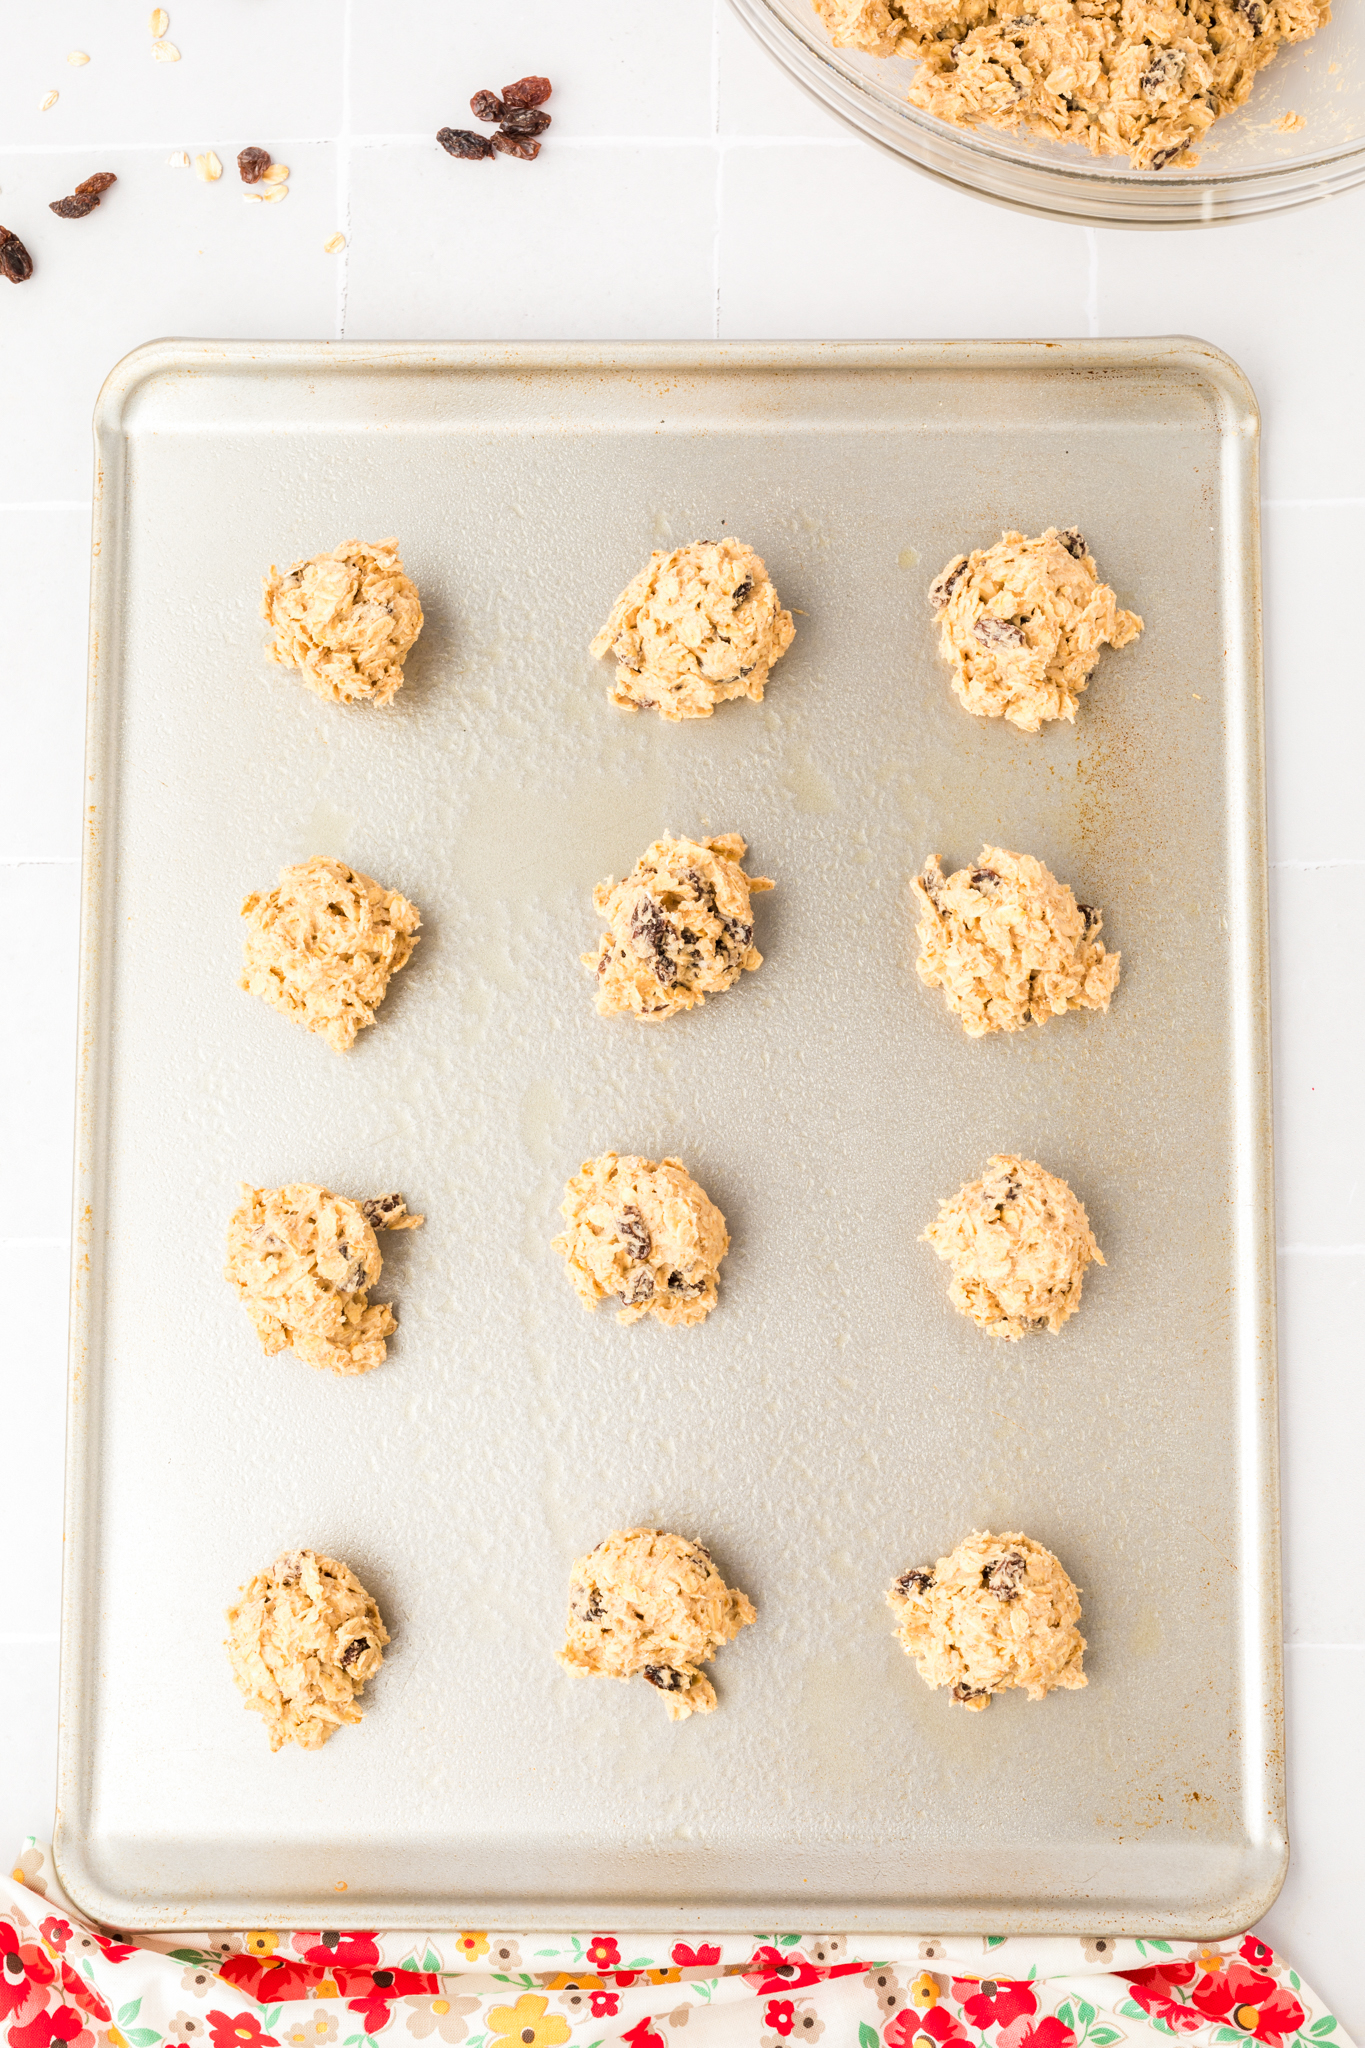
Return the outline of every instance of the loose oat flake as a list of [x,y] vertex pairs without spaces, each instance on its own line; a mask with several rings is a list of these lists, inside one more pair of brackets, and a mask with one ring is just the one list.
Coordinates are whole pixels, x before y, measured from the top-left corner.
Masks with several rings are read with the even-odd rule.
[[90,60],[88,53],[78,50],[71,50],[66,57],[69,65],[77,67],[87,65]]
[[58,91],[54,89],[49,92],[40,103],[39,111],[47,111],[58,102],[59,95]]
[[338,253],[346,247],[346,238],[342,233],[336,232],[323,244],[325,253]]
[[152,37],[158,40],[164,38],[169,26],[169,17],[167,11],[162,8],[156,8],[151,13],[149,19],[149,27]]
[[263,202],[273,202],[282,200],[288,196],[289,188],[287,184],[277,184],[270,186],[259,195]]
[[199,178],[206,181],[216,181],[222,176],[222,164],[216,153],[210,151],[196,156],[195,161],[195,170]]
[[189,155],[185,150],[171,152],[167,159],[167,167],[184,168],[190,167],[191,160]]
[[158,38],[152,44],[152,53],[156,61],[168,63],[180,61],[181,54],[176,46],[162,38]]
[[263,171],[262,176],[266,182],[277,182],[287,180],[290,174],[289,167],[283,164],[271,162]]

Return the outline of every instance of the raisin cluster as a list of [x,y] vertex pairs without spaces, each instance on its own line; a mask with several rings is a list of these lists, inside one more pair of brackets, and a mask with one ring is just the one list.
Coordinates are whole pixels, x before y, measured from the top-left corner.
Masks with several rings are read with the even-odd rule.
[[500,96],[485,88],[475,93],[470,103],[472,113],[482,122],[498,124],[497,131],[490,137],[471,130],[446,127],[438,131],[437,139],[450,155],[465,160],[481,160],[502,154],[529,161],[538,156],[541,145],[537,139],[551,123],[551,116],[542,109],[552,90],[550,79],[537,75],[529,75],[505,87]]

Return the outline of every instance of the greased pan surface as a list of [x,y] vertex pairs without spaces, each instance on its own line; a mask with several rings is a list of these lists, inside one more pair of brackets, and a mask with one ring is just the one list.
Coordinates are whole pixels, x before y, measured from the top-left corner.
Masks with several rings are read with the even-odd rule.
[[[153,343],[118,366],[100,398],[58,1867],[81,1905],[122,1926],[361,1924],[1221,1933],[1257,1917],[1284,1866],[1254,399],[1236,368],[1201,342],[555,346]],[[1103,913],[1124,974],[1111,1011],[975,1044],[915,977],[907,879],[931,850],[957,867],[987,840],[1038,855]],[[1076,721],[1031,737],[961,712],[937,654],[926,585],[957,550],[1074,522],[1145,634],[1101,661]],[[382,1245],[400,1329],[382,1369],[348,1382],[262,1353],[220,1270],[238,1180],[403,1193],[427,1227]],[[1083,1591],[1089,1688],[968,1716],[925,1688],[895,1643],[884,1587],[976,1526],[1024,1530],[1056,1550]],[[650,548],[725,531],[760,551],[798,628],[765,698],[680,727],[615,709],[586,645]],[[579,955],[597,940],[589,890],[663,832],[742,831],[777,890],[755,902],[763,969],[705,1009],[656,1029],[598,1017]],[[571,1558],[635,1521],[700,1535],[760,1616],[714,1664],[721,1710],[674,1726],[649,1688],[572,1680],[556,1664]],[[317,1753],[271,1753],[228,1676],[222,1609],[252,1572],[301,1542],[348,1560],[379,1600],[393,1640],[362,1721]],[[567,1175],[602,1148],[680,1155],[730,1219],[719,1309],[681,1333],[585,1314],[548,1247]],[[345,1058],[238,990],[241,897],[316,852],[337,853],[419,904],[423,942]],[[1033,1155],[1077,1189],[1107,1258],[1064,1332],[998,1348],[948,1306],[945,1269],[917,1239],[937,1205],[997,1149]],[[390,710],[325,705],[262,657],[261,572],[349,537],[393,534],[420,589],[427,622]]]

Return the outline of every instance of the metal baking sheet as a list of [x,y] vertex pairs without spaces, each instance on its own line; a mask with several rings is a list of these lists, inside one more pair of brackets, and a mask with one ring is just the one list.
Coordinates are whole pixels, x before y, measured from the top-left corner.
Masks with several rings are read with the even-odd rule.
[[[149,345],[117,368],[99,401],[79,1164],[58,1869],[79,1904],[122,1926],[359,1924],[1227,1933],[1266,1908],[1284,1870],[1255,402],[1236,366],[1199,341],[809,346]],[[906,879],[931,850],[960,865],[987,839],[1037,854],[1103,910],[1124,974],[1112,1012],[975,1044],[915,978]],[[1100,666],[1076,722],[1032,738],[961,712],[938,659],[925,585],[956,550],[1075,522],[1146,633]],[[400,1329],[383,1369],[349,1382],[261,1352],[220,1271],[236,1184],[304,1178],[361,1196],[397,1187],[429,1222],[383,1250]],[[726,530],[762,552],[799,630],[764,699],[680,727],[615,710],[586,643],[650,547]],[[967,1716],[925,1687],[894,1641],[884,1586],[977,1526],[1023,1529],[1057,1550],[1083,1591],[1089,1689]],[[579,953],[596,942],[589,890],[663,831],[742,830],[777,890],[757,905],[763,969],[724,999],[657,1030],[596,1016]],[[721,1711],[674,1726],[648,1688],[570,1680],[556,1664],[570,1560],[612,1527],[644,1521],[701,1535],[760,1616],[715,1665]],[[379,1598],[394,1640],[359,1725],[316,1754],[272,1754],[228,1677],[221,1612],[242,1580],[300,1542],[348,1559]],[[337,853],[418,902],[424,937],[373,1027],[343,1059],[237,989],[242,896],[315,852]],[[548,1247],[567,1174],[602,1148],[682,1156],[731,1223],[719,1311],[682,1334],[585,1314]],[[1000,1148],[1038,1157],[1080,1192],[1108,1259],[1062,1334],[997,1348],[948,1306],[944,1270],[917,1238],[937,1204]],[[348,536],[398,535],[427,613],[400,698],[384,713],[323,705],[262,659],[260,573]]]

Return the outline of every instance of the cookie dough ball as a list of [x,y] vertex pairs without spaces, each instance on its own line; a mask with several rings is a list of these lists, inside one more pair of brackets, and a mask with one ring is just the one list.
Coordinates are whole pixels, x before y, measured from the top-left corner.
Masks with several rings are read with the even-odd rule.
[[715,1711],[717,1700],[711,1681],[698,1668],[755,1619],[755,1609],[744,1593],[728,1588],[703,1545],[660,1530],[641,1528],[615,1532],[572,1565],[566,1644],[557,1659],[571,1672],[626,1679],[639,1672],[660,1691],[671,1719]]
[[407,1214],[402,1197],[393,1193],[360,1204],[308,1183],[267,1190],[242,1184],[242,1200],[229,1225],[225,1279],[234,1285],[268,1356],[290,1348],[302,1362],[348,1375],[368,1372],[385,1361],[387,1336],[398,1327],[389,1305],[369,1304],[368,1291],[379,1279],[383,1264],[375,1230],[418,1228],[425,1218]]
[[422,628],[423,616],[417,590],[402,568],[396,538],[369,545],[353,539],[326,553],[295,563],[283,576],[273,564],[263,583],[262,614],[275,633],[266,650],[270,660],[299,670],[307,688],[332,701],[389,704],[403,682],[403,661]]
[[669,552],[657,552],[627,587],[589,650],[598,660],[611,651],[617,662],[614,701],[626,707],[653,707],[669,720],[710,716],[717,703],[740,696],[761,700],[770,668],[788,648],[795,634],[790,612],[782,608],[761,559],[741,541],[701,541]]
[[747,875],[740,864],[748,848],[742,836],[732,833],[702,841],[665,837],[653,843],[619,885],[609,878],[594,891],[594,906],[609,924],[597,951],[580,956],[598,975],[596,1007],[603,1016],[627,1011],[642,1021],[661,1021],[731,987],[744,970],[757,970],[763,958],[754,945],[750,894],[773,889],[772,880]]
[[620,1302],[617,1321],[630,1324],[647,1315],[670,1327],[702,1323],[717,1301],[719,1264],[730,1246],[724,1217],[677,1159],[652,1160],[609,1152],[587,1162],[569,1182],[561,1211],[568,1227],[551,1244],[565,1259],[568,1276],[589,1310],[609,1296]]
[[247,896],[240,914],[248,920],[244,946],[244,975],[239,984],[320,1036],[337,1052],[348,1051],[360,1030],[372,1024],[392,975],[406,964],[416,944],[420,913],[407,899],[336,859],[319,857],[281,870],[276,888]]
[[1010,530],[994,548],[954,558],[930,587],[930,601],[940,616],[940,649],[953,668],[953,687],[964,708],[978,717],[1005,718],[1023,730],[1036,733],[1045,721],[1074,718],[1077,704],[1105,644],[1120,648],[1135,639],[1144,627],[1141,618],[1118,608],[1113,590],[1098,581],[1095,563],[1077,529],[1049,529],[1035,540]]
[[1108,953],[1098,938],[1103,919],[1098,907],[1077,904],[1072,891],[1035,858],[984,845],[976,865],[945,877],[936,854],[911,886],[920,909],[918,974],[928,987],[941,987],[968,1036],[978,1037],[997,1030],[1016,1031],[1077,1008],[1106,1010],[1119,978],[1120,953]]
[[252,1580],[226,1615],[231,1631],[226,1643],[233,1675],[248,1710],[264,1716],[273,1752],[291,1741],[306,1749],[320,1749],[342,1723],[358,1723],[363,1715],[356,1702],[365,1684],[381,1668],[383,1647],[390,1639],[373,1599],[346,1565],[306,1549],[286,1553]]
[[1020,1533],[996,1535],[975,1531],[932,1567],[911,1568],[898,1578],[886,1595],[897,1617],[897,1637],[930,1688],[952,1686],[952,1699],[973,1712],[985,1710],[993,1694],[1018,1686],[1035,1702],[1054,1689],[1078,1689],[1088,1684],[1081,1665],[1086,1644],[1077,1627],[1081,1612],[1077,1590],[1054,1554]]
[[949,1295],[955,1306],[990,1334],[1013,1341],[1038,1328],[1056,1332],[1080,1305],[1085,1270],[1090,1261],[1105,1264],[1082,1206],[1067,1184],[1034,1162],[1011,1155],[992,1156],[981,1179],[964,1186],[954,1198],[944,1203],[923,1237],[954,1270]]

